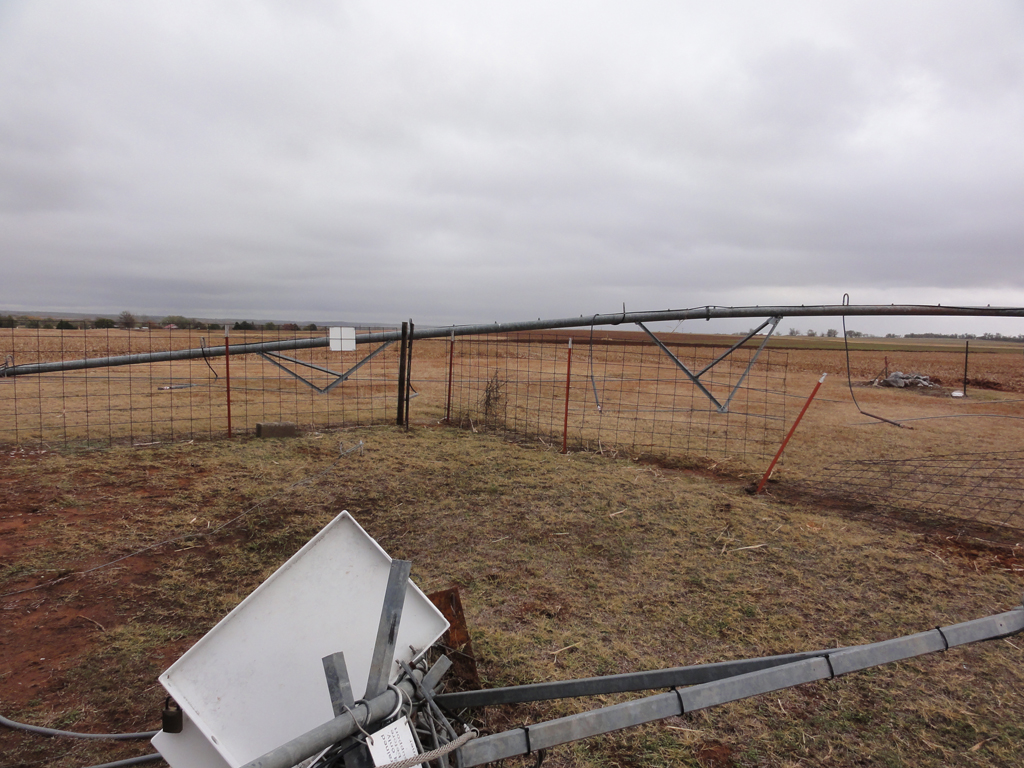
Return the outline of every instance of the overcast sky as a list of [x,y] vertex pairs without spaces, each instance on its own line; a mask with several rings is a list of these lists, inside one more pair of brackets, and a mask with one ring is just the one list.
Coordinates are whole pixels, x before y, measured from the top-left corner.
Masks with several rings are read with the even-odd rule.
[[[415,320],[422,325],[513,320],[699,305],[839,303],[847,292],[853,303],[1024,304],[1024,5],[1018,2],[721,2],[339,1],[0,2],[0,311],[40,310],[276,319]],[[1024,333],[1024,323],[927,321],[925,327]],[[799,320],[799,327],[834,326],[836,320]]]

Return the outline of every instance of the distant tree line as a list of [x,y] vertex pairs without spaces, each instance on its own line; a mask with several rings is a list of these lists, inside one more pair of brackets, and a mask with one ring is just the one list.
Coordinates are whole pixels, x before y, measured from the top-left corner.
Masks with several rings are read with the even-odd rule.
[[[988,340],[1024,341],[1024,334],[1011,336],[998,333],[985,333],[980,335],[967,333],[957,334],[927,333],[909,333],[901,335],[894,333],[886,333],[884,338],[891,339],[899,338],[914,339],[950,339],[971,340],[975,339]],[[810,329],[803,333],[795,327],[790,327],[787,336],[800,336],[815,337],[819,335],[816,330]],[[854,338],[869,337],[872,335],[853,330],[846,330],[846,338]],[[830,338],[838,336],[839,332],[835,329],[828,329],[824,335]]]
[[[839,330],[831,328],[821,335],[830,338],[836,338],[839,334]],[[861,332],[851,330],[846,333],[846,337],[854,338],[864,336]],[[790,327],[788,333],[789,336],[802,336],[801,332],[798,328]],[[808,329],[805,335],[808,337],[816,337],[820,334],[814,329]]]
[[975,339],[990,340],[1024,341],[1024,334],[1020,334],[1012,336],[1005,335],[998,333],[985,333],[980,335],[974,334],[949,334],[927,333],[910,333],[904,334],[904,338],[923,338],[952,339],[971,340]]
[[[234,322],[231,330],[246,331],[253,331],[258,330],[273,331],[277,330],[286,331],[296,331],[300,330],[300,326],[294,323],[287,323],[279,325],[272,322],[267,322],[262,324],[258,324],[248,321]],[[312,331],[319,330],[316,324],[311,323],[302,327],[301,330]]]
[[[158,320],[146,317],[141,319],[128,310],[123,310],[116,319],[102,316],[91,319],[42,318],[29,315],[0,315],[0,328],[55,329],[64,330],[109,329],[164,328],[205,330],[217,330],[224,326],[220,323],[205,323],[195,319],[177,315],[171,315]],[[234,322],[233,330],[252,331],[297,331],[301,330],[312,331],[320,330],[314,322],[301,327],[295,323],[278,324],[270,322],[260,324],[249,321]]]

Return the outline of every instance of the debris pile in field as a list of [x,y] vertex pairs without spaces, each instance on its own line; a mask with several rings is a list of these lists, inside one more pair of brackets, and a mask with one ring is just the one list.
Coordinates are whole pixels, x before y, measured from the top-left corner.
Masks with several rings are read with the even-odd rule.
[[938,385],[930,380],[929,376],[915,373],[913,374],[906,374],[898,371],[891,373],[887,378],[876,379],[875,384],[878,386],[902,388],[907,387],[933,387]]

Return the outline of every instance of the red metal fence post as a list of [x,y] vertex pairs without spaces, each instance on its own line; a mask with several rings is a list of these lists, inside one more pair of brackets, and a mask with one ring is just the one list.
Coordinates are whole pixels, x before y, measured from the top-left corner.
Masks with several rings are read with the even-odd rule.
[[789,432],[783,441],[779,449],[757,487],[755,494],[761,493],[781,455],[820,387],[828,374],[823,374],[815,386]]
[[563,444],[562,453],[567,454],[567,432],[568,426],[569,404],[571,376],[572,342],[572,337],[568,342],[568,352],[567,361],[565,411],[563,431]]

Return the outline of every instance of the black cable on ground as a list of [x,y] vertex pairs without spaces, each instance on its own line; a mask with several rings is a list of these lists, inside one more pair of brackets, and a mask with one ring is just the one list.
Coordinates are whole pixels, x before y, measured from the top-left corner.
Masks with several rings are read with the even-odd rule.
[[150,754],[141,756],[97,765],[89,766],[86,768],[126,768],[129,766],[165,760],[160,753],[152,753]]
[[596,313],[590,324],[589,345],[588,356],[589,374],[596,406],[599,414],[602,414],[602,406],[598,394],[593,364],[593,345],[594,323],[597,317]]
[[[849,348],[845,320],[845,315],[843,315],[842,320],[844,344],[846,359],[848,385],[852,400],[855,406],[861,414],[895,426],[901,428],[913,429],[899,422],[895,421],[866,412],[860,407],[853,391]],[[843,301],[844,306],[849,305],[849,294],[844,294]]]
[[0,725],[16,730],[20,730],[50,737],[63,737],[98,740],[139,740],[151,738],[157,734],[157,730],[144,732],[117,734],[97,734],[67,731],[26,724],[17,722],[0,715]]
[[200,344],[202,351],[202,357],[204,361],[207,365],[210,370],[215,376],[215,380],[219,380],[219,376],[210,363],[206,353],[206,341],[205,337],[200,337]]

